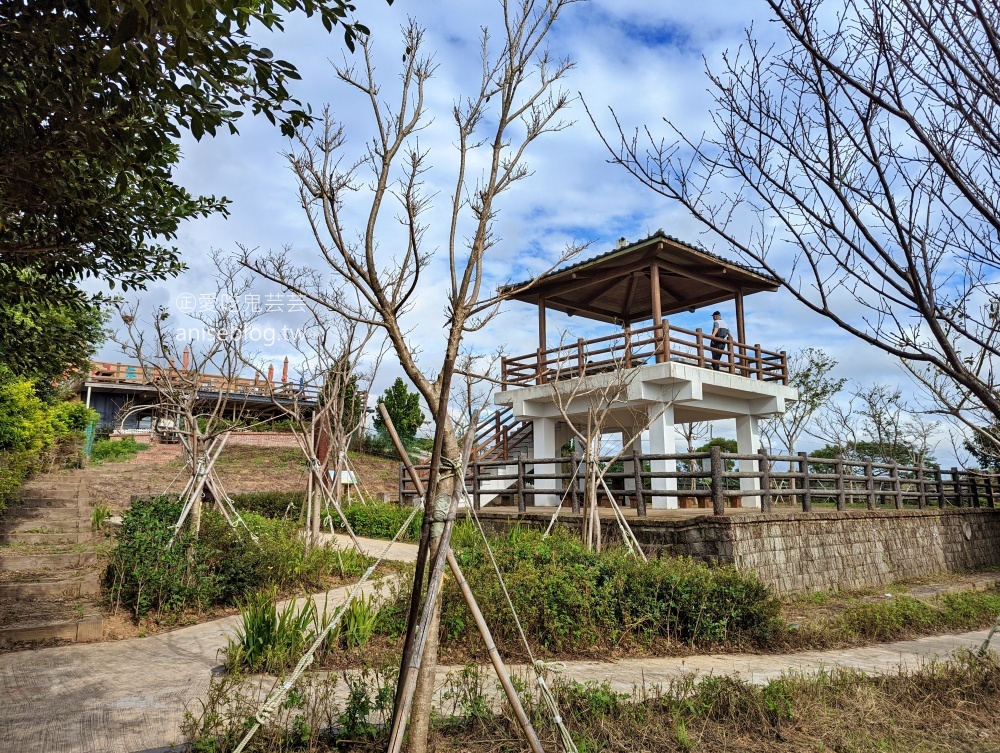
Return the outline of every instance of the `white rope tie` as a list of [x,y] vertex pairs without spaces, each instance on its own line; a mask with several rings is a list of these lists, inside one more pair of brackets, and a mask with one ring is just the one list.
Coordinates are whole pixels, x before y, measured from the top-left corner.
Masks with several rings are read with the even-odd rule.
[[290,676],[271,692],[254,718],[254,723],[232,753],[242,753],[261,726],[269,722],[282,704],[288,693],[315,658],[315,653],[326,639],[329,634],[339,623],[351,603],[357,596],[361,589],[384,559],[392,546],[407,528],[419,509],[415,507],[405,522],[381,552],[375,561],[365,572],[349,593],[331,621],[315,640],[309,649],[300,659]]

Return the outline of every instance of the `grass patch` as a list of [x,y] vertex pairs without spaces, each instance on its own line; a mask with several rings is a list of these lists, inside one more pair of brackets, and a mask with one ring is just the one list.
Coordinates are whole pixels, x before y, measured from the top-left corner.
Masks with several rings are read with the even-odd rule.
[[[580,752],[683,751],[753,753],[763,750],[910,753],[917,750],[980,753],[1000,748],[1000,717],[994,712],[1000,699],[1000,664],[995,653],[980,658],[967,652],[949,661],[932,664],[912,673],[868,677],[852,671],[787,676],[758,687],[728,676],[678,680],[665,686],[640,687],[630,693],[618,692],[605,683],[579,683],[550,677],[561,715]],[[335,675],[305,677],[279,712],[261,727],[249,751],[385,751],[395,677],[392,671],[370,669],[340,678]],[[502,702],[486,669],[471,666],[453,674],[434,719],[432,748],[438,751],[484,751],[510,753],[524,750],[523,736],[509,708]],[[186,719],[184,733],[197,751],[232,752],[271,680],[233,675],[213,680],[204,709]],[[556,729],[532,682],[518,680],[527,712],[545,750],[561,750]],[[348,683],[348,694],[334,694],[338,683]]]
[[231,495],[231,499],[238,510],[255,513],[273,519],[277,519],[289,517],[294,519],[298,518],[305,496],[303,491],[284,492],[276,491],[259,492],[239,493]]
[[[767,642],[778,625],[779,602],[754,575],[740,573],[729,567],[712,568],[686,559],[663,558],[647,563],[635,560],[620,548],[598,553],[587,551],[578,537],[559,529],[547,539],[539,532],[519,528],[491,539],[491,545],[526,634],[536,650],[567,656],[590,656],[616,649],[654,649],[677,643],[689,646],[748,645]],[[503,654],[520,657],[523,650],[503,594],[478,534],[469,524],[459,524],[452,535],[456,556]],[[442,645],[447,648],[464,648],[472,654],[480,653],[480,640],[472,618],[453,580],[447,579],[442,612]],[[401,587],[380,613],[377,632],[397,638],[404,630],[409,588]]]
[[789,600],[785,610],[794,613],[793,622],[785,623],[774,631],[764,648],[777,650],[818,649],[903,640],[919,636],[981,629],[989,626],[1000,617],[1000,590],[954,592],[933,598],[920,598],[898,593],[885,597],[859,595],[831,594],[822,600],[811,600],[809,595]]
[[243,531],[234,531],[216,510],[203,510],[201,536],[196,541],[186,529],[178,534],[172,545],[167,548],[182,507],[175,498],[138,499],[124,515],[104,578],[105,593],[112,606],[125,609],[136,619],[149,615],[160,621],[173,619],[186,610],[200,611],[213,606],[232,606],[259,590],[273,588],[286,592],[327,587],[332,579],[356,577],[367,567],[367,559],[348,551],[341,551],[329,546],[307,548],[293,521],[272,520],[249,512],[243,517],[258,539],[256,543]]
[[132,437],[125,437],[119,440],[99,439],[94,442],[91,455],[91,463],[100,464],[104,462],[121,462],[133,459],[142,451],[149,449],[149,444],[136,442]]
[[[368,503],[352,503],[342,507],[345,516],[357,536],[389,540],[393,538],[411,513],[413,509],[390,503],[372,502]],[[415,542],[419,539],[423,516],[422,509],[415,516],[398,540]],[[335,515],[334,528],[342,532],[345,530],[340,520]]]

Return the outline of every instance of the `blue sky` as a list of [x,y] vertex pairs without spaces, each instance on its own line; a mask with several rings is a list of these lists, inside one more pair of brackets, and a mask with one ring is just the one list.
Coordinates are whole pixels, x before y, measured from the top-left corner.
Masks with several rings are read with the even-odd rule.
[[[595,0],[570,6],[549,41],[554,52],[577,63],[566,79],[567,90],[581,95],[602,126],[611,126],[610,107],[627,126],[648,126],[665,134],[664,116],[696,134],[710,127],[704,63],[717,64],[725,50],[739,46],[745,28],[752,25],[760,38],[775,33],[762,2],[706,0],[696,3]],[[589,254],[604,253],[622,236],[634,241],[660,229],[730,258],[733,253],[707,236],[685,211],[639,185],[619,167],[608,164],[608,156],[578,100],[569,113],[576,124],[539,142],[526,158],[534,174],[502,199],[497,226],[501,241],[487,266],[493,284],[522,279],[547,268],[568,242],[590,242]],[[144,311],[163,304],[177,312],[180,297],[212,293],[210,251],[236,252],[237,244],[266,250],[289,246],[300,263],[322,263],[297,199],[295,182],[283,154],[291,145],[265,119],[242,118],[240,135],[182,141],[183,159],[177,177],[191,192],[227,196],[232,202],[231,215],[191,221],[183,226],[177,243],[190,270],[178,278],[155,285],[139,297]],[[394,85],[402,51],[399,29],[411,15],[427,27],[428,49],[436,50],[437,73],[427,90],[435,120],[420,139],[431,151],[430,186],[440,192],[436,204],[440,210],[447,205],[454,153],[448,116],[453,100],[476,84],[480,27],[497,21],[495,2],[397,0],[392,6],[373,0],[359,5],[359,18],[374,31],[377,65],[388,90]],[[783,293],[749,296],[746,315],[748,339],[772,350],[820,346],[840,361],[839,375],[860,381],[910,385],[893,360],[847,337],[825,321],[809,314]],[[340,33],[327,34],[315,19],[292,18],[283,34],[267,34],[261,42],[297,66],[304,79],[292,86],[295,95],[318,110],[328,102],[346,127],[350,144],[359,149],[370,130],[360,98],[335,80],[330,62],[346,55]],[[514,302],[469,342],[485,351],[502,342],[510,355],[534,351],[537,330],[535,308]],[[432,281],[411,312],[412,338],[422,346],[422,363],[432,370],[443,343],[443,297]],[[555,313],[549,321],[550,337],[565,329],[575,337],[592,333],[577,321]],[[446,238],[442,213],[431,214],[430,247],[445,250]],[[386,359],[375,386],[379,393],[401,372],[392,359]],[[279,342],[262,353],[279,368],[282,358],[295,352]],[[682,327],[710,326],[707,311],[675,319]],[[254,289],[262,297],[282,292],[263,282]],[[113,345],[99,355],[104,360],[121,360]],[[292,313],[271,317],[275,325],[296,321]],[[444,271],[442,259],[436,259],[430,276]]]

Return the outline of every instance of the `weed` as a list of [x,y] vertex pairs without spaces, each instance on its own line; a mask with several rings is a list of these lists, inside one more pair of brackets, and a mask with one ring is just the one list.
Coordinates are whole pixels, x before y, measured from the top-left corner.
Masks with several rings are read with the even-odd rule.
[[342,619],[340,634],[341,641],[346,648],[356,648],[365,645],[370,639],[375,627],[378,611],[378,606],[375,594],[370,594],[366,596],[362,595],[353,600],[348,607]]
[[141,452],[148,449],[150,445],[137,442],[131,437],[126,437],[119,440],[101,439],[95,440],[91,454],[91,461],[95,464],[100,464],[106,461],[125,461],[134,458]]
[[108,507],[102,504],[97,504],[92,511],[92,529],[96,531],[100,530],[104,522],[112,516],[112,510]]
[[241,608],[242,624],[237,628],[235,640],[230,638],[225,651],[227,668],[232,669],[239,667],[254,672],[276,673],[295,663],[308,645],[314,641],[319,627],[319,619],[315,602],[311,599],[290,602],[280,609],[277,605],[277,591],[273,588],[258,593],[248,598]]

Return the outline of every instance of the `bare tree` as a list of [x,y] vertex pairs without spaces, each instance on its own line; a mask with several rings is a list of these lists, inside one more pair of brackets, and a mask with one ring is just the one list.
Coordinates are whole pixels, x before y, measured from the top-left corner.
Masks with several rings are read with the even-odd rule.
[[[638,374],[638,369],[626,367],[627,354],[625,348],[620,352],[602,353],[600,360],[587,361],[591,375],[580,376],[579,362],[565,362],[557,356],[551,364],[552,370],[548,376],[554,402],[579,447],[583,450],[583,467],[586,474],[584,489],[584,510],[582,534],[588,549],[601,550],[601,526],[598,510],[598,501],[601,488],[605,491],[628,548],[644,558],[641,548],[608,488],[605,478],[609,468],[640,440],[643,433],[658,416],[651,415],[645,404],[635,404],[632,385]],[[609,433],[618,433],[622,438],[620,450],[612,454],[606,453],[603,438]],[[663,410],[673,402],[668,400]]]
[[157,410],[177,434],[184,449],[189,477],[181,495],[184,508],[178,529],[189,515],[191,532],[197,537],[200,531],[203,494],[215,501],[227,518],[238,517],[213,471],[213,466],[224,446],[229,430],[256,422],[257,418],[248,414],[246,401],[242,399],[247,385],[239,379],[244,362],[241,342],[255,315],[238,305],[249,284],[235,275],[220,274],[216,281],[216,308],[191,314],[198,326],[194,337],[187,337],[193,328],[178,327],[171,313],[163,307],[155,310],[148,321],[141,320],[138,303],[120,305],[119,311],[123,327],[112,338],[124,354],[138,363],[141,370],[135,380],[155,388],[158,400]]
[[[526,151],[538,138],[569,126],[561,117],[571,98],[558,85],[572,64],[552,57],[544,41],[559,15],[572,0],[523,1],[501,4],[504,22],[498,42],[484,28],[481,46],[481,75],[477,91],[456,101],[451,112],[457,152],[448,209],[447,249],[449,284],[447,292],[444,353],[440,364],[432,368],[418,362],[416,345],[409,339],[405,315],[422,289],[432,255],[424,243],[428,228],[425,218],[434,196],[423,185],[431,166],[429,154],[417,139],[430,120],[424,89],[437,67],[424,48],[424,31],[412,21],[404,30],[402,83],[391,105],[383,94],[375,72],[370,39],[362,44],[363,64],[336,66],[337,79],[360,96],[371,115],[374,133],[361,152],[350,152],[346,131],[326,109],[319,130],[299,134],[298,151],[289,157],[299,184],[301,201],[324,263],[337,282],[345,282],[358,294],[357,304],[329,296],[322,285],[304,285],[295,292],[348,317],[383,328],[407,377],[421,393],[432,412],[435,434],[426,499],[426,513],[414,581],[414,592],[390,748],[397,750],[406,725],[415,674],[407,666],[415,654],[420,683],[413,704],[410,750],[426,750],[440,616],[440,588],[453,515],[461,489],[460,450],[448,407],[456,364],[464,334],[482,327],[500,303],[484,291],[485,260],[499,240],[494,230],[501,195],[531,175],[525,160]],[[247,251],[242,262],[266,276],[266,264]],[[417,609],[428,559],[433,563],[422,610]],[[400,244],[392,244],[385,226],[394,221],[403,230]]]
[[809,430],[812,435],[849,457],[871,460],[882,463],[898,462],[903,465],[920,465],[928,462],[936,444],[933,439],[937,426],[908,404],[898,387],[876,384],[868,387],[856,384],[850,388],[848,401],[832,402],[820,410]]
[[[309,315],[305,324],[287,344],[299,352],[296,366],[300,378],[292,383],[274,381],[257,355],[240,347],[239,356],[253,372],[277,412],[290,422],[294,437],[306,458],[308,471],[302,517],[311,543],[319,541],[324,511],[332,504],[353,539],[353,533],[340,508],[341,478],[349,446],[364,432],[365,401],[385,351],[384,339],[381,346],[375,341],[376,328],[339,315],[310,301],[303,301]],[[301,286],[312,273],[293,266],[286,251],[265,260],[270,278],[289,291]]]
[[1000,419],[1000,400],[995,373],[1000,333],[1000,290],[997,286],[1000,242],[1000,66],[1000,9],[996,4],[964,0],[941,3],[912,0],[765,0],[786,39],[778,46],[763,48],[749,29],[743,46],[724,55],[721,70],[708,73],[715,104],[712,133],[702,136],[686,133],[668,120],[672,135],[664,140],[648,127],[630,132],[615,118],[616,134],[604,139],[615,160],[650,188],[688,208],[710,233],[777,278],[798,302],[866,343],[899,358],[925,375],[921,382],[956,415],[974,416],[966,425],[988,426]]

